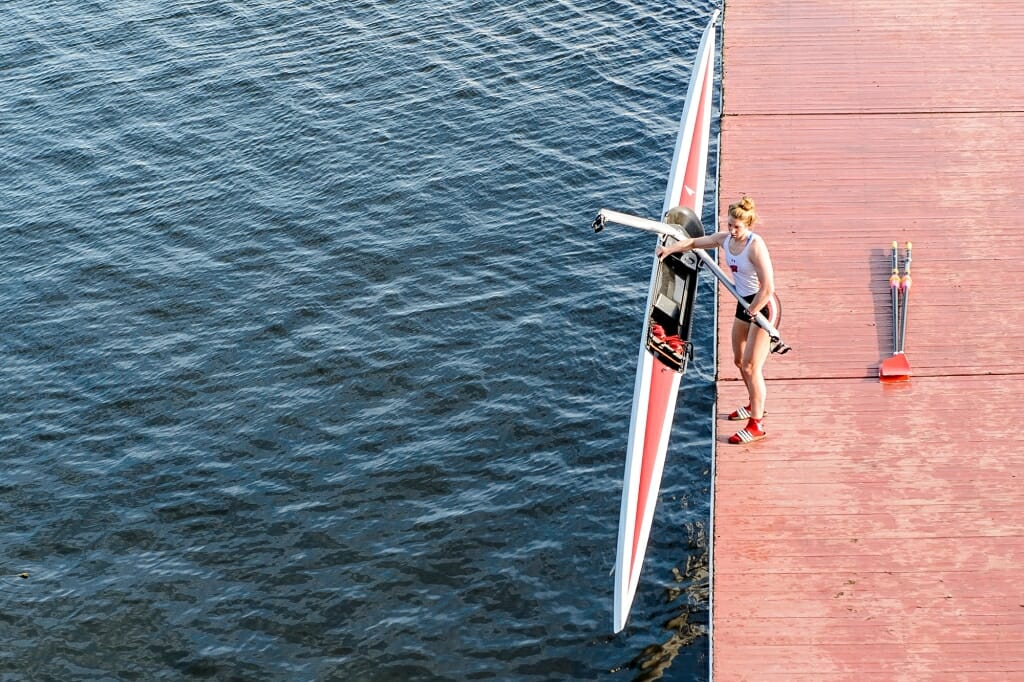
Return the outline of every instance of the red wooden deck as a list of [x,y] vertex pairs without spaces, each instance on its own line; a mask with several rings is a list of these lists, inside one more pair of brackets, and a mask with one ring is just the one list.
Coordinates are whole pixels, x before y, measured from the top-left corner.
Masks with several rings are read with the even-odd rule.
[[[719,313],[719,374],[713,546],[712,667],[713,680],[1024,680],[1024,334],[1024,237],[1018,224],[1024,209],[1024,3],[988,0],[920,0],[912,4],[876,0],[726,0],[724,12],[722,149],[720,163],[720,212],[744,192],[756,199],[783,303],[782,334],[794,351],[769,359],[768,439],[748,446],[730,446],[724,441],[739,425],[721,418],[746,399],[728,348],[733,302],[723,293]],[[907,352],[915,375],[907,384],[879,385],[877,364],[891,352],[890,247],[893,240],[914,242]]]

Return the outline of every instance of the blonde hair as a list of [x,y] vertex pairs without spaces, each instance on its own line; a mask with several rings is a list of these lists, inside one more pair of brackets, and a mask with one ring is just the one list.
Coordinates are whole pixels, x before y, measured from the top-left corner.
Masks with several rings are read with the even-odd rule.
[[750,229],[758,220],[758,215],[755,209],[755,204],[753,199],[748,196],[743,196],[740,200],[729,205],[728,216]]

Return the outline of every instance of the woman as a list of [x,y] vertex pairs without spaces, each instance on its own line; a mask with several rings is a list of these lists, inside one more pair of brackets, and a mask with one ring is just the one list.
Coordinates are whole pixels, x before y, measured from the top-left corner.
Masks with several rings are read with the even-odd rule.
[[[758,220],[753,199],[745,196],[728,207],[728,231],[696,238],[683,239],[666,247],[659,246],[656,253],[660,260],[671,254],[688,251],[697,248],[722,248],[736,288],[747,304],[749,312],[738,301],[732,331],[732,345],[735,362],[747,387],[749,402],[729,415],[730,420],[748,419],[746,426],[727,440],[730,444],[750,443],[767,437],[763,424],[766,390],[763,368],[770,351],[770,335],[751,321],[753,314],[760,312],[777,328],[781,315],[781,307],[774,291],[773,269],[768,249],[763,239],[751,230]],[[673,208],[666,216],[666,222],[676,222],[682,213]]]

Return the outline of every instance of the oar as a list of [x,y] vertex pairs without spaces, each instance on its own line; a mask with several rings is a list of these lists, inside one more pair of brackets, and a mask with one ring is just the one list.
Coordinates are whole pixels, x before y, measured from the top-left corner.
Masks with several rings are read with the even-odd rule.
[[899,310],[900,277],[898,263],[898,242],[893,240],[891,250],[891,266],[890,287],[892,306],[892,354],[899,352],[899,325],[900,321]]
[[[893,319],[894,346],[893,355],[882,362],[879,368],[879,380],[885,382],[908,381],[911,374],[910,364],[905,354],[905,336],[907,319],[908,299],[911,282],[910,272],[911,254],[911,243],[907,241],[906,250],[905,275],[901,280],[898,274],[898,245],[894,240],[893,245],[893,273],[889,280],[894,304]],[[899,305],[899,299],[902,294],[902,306]]]
[[902,301],[899,346],[899,353],[905,353],[905,347],[909,301],[909,297],[912,281],[911,276],[912,244],[908,241],[906,244],[904,269],[904,275],[901,281],[901,289]]
[[[679,240],[691,238],[676,226],[602,208],[593,222],[592,226],[595,232],[600,232],[608,221],[618,224],[671,237]],[[692,250],[749,313],[749,305],[737,291],[734,284],[708,253],[704,249],[694,248]],[[771,341],[771,353],[786,354],[792,348],[783,342],[779,332],[770,321],[759,312],[752,317],[754,322],[769,334]]]

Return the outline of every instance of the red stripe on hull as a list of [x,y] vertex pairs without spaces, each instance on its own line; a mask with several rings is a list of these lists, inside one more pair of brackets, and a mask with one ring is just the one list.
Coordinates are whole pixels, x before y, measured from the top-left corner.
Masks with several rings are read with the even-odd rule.
[[[703,151],[703,145],[699,143],[699,131],[703,130],[705,125],[704,118],[706,114],[705,102],[712,85],[710,81],[713,71],[710,63],[705,73],[705,81],[701,89],[694,129],[694,137],[691,143],[685,171],[684,181],[677,204],[691,208],[699,217],[702,212],[702,205],[698,206],[698,201],[702,202],[704,197],[697,197],[696,192],[698,181],[698,174],[704,173],[705,169],[700,162]],[[686,192],[688,187],[691,192]]]
[[673,380],[675,372],[663,364],[656,357],[652,364],[647,417],[634,529],[630,571],[631,581],[639,567],[635,564],[639,551],[639,544],[645,523],[645,512],[651,491],[652,481],[660,486],[660,481],[654,481],[654,471],[658,457],[662,434],[668,414],[668,408],[674,386]]

